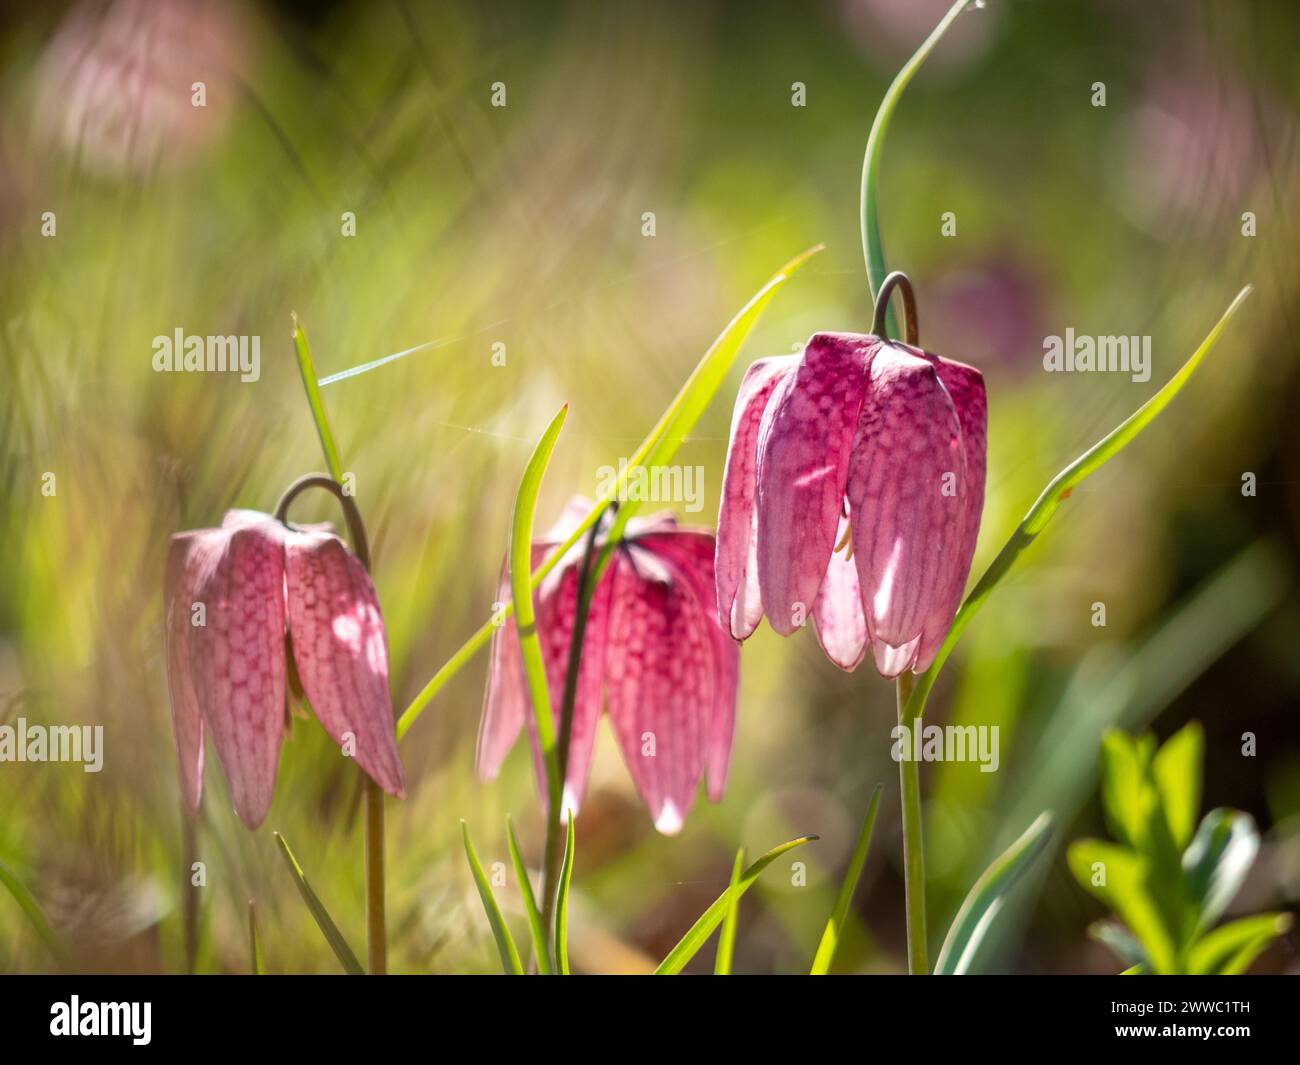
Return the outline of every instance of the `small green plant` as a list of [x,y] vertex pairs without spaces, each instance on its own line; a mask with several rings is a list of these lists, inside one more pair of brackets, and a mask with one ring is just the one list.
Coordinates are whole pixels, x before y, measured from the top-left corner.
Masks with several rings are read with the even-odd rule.
[[1265,913],[1214,926],[1243,883],[1260,845],[1253,818],[1239,810],[1213,809],[1196,824],[1202,789],[1204,738],[1200,724],[1192,721],[1157,749],[1154,735],[1135,737],[1114,730],[1103,737],[1101,752],[1101,797],[1108,828],[1118,843],[1090,839],[1078,840],[1069,848],[1068,863],[1076,879],[1120,919],[1096,922],[1090,932],[1123,960],[1126,974],[1239,974],[1292,923],[1288,913]]

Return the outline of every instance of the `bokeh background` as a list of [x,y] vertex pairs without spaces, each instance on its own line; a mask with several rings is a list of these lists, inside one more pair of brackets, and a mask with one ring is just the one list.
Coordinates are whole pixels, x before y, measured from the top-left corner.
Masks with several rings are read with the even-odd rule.
[[[595,493],[599,468],[630,454],[726,321],[779,265],[813,243],[828,246],[778,297],[677,461],[705,469],[704,525],[714,517],[734,389],[749,359],[793,350],[815,330],[870,328],[856,204],[864,138],[885,85],[947,5],[946,0],[826,0],[814,3],[114,3],[14,6],[1,17],[0,134],[0,721],[104,725],[105,768],[95,776],[74,765],[0,764],[0,861],[31,888],[82,971],[186,971],[182,913],[189,877],[168,713],[161,616],[162,561],[170,532],[216,524],[228,506],[270,509],[287,481],[322,464],[289,342],[291,311],[301,316],[323,376],[425,343],[420,351],[322,389],[371,533],[400,709],[490,612],[517,480],[534,441],[561,401],[571,405],[538,518],[547,525],[572,492]],[[990,476],[976,571],[984,566],[1052,474],[1157,390],[1246,282],[1256,292],[1188,390],[1135,445],[1083,486],[969,630],[930,702],[930,720],[1000,725],[1003,764],[991,775],[971,763],[923,767],[932,952],[977,872],[1043,808],[1058,814],[1053,853],[1002,916],[985,969],[1044,973],[1119,971],[1119,962],[1085,933],[1101,911],[1066,872],[1062,844],[1104,830],[1095,794],[1098,735],[1112,725],[1166,735],[1195,717],[1208,731],[1206,803],[1249,810],[1266,841],[1235,910],[1294,907],[1300,895],[1300,551],[1296,114],[1300,8],[1280,0],[996,0],[963,17],[907,92],[884,149],[882,218],[889,260],[917,283],[924,345],[982,367],[990,396]],[[726,800],[698,803],[680,837],[655,834],[604,726],[577,849],[574,961],[584,971],[644,971],[725,886],[733,854],[813,831],[804,887],[778,866],[745,899],[735,954],[738,972],[806,972],[872,786],[886,784],[878,831],[838,969],[887,973],[904,968],[897,767],[889,758],[894,691],[867,666],[845,675],[825,661],[810,633],[782,641],[764,628],[744,647],[738,734]],[[525,749],[487,786],[471,770],[487,657],[481,654],[438,696],[403,744],[411,795],[388,808],[390,958],[395,971],[492,972],[497,957],[461,851],[458,819],[468,820],[485,862],[507,862],[503,817],[512,811],[535,865],[542,827]],[[298,721],[284,749],[276,805],[259,833],[238,826],[211,756],[196,854],[206,863],[194,964],[200,972],[246,971],[246,900],[256,899],[270,971],[337,971],[275,850],[271,829],[283,831],[354,947],[363,947],[363,875],[355,774],[314,721]],[[152,337],[176,330],[262,337],[261,380],[152,372]],[[1065,332],[1152,336],[1152,380],[1044,373],[1043,338]],[[58,967],[8,895],[0,895],[0,970],[28,972]],[[1255,964],[1259,972],[1297,968],[1294,932]],[[325,502],[303,500],[294,517],[335,519]],[[498,893],[524,932],[514,887]],[[191,107],[192,82],[206,82],[207,107]],[[507,107],[491,107],[492,83],[505,83]]]

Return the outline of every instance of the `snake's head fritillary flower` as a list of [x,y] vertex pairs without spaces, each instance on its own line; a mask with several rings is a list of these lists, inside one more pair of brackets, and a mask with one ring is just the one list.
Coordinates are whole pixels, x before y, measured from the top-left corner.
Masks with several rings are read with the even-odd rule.
[[195,811],[201,798],[205,732],[209,734],[225,774],[236,813],[250,830],[262,824],[271,803],[286,718],[286,684],[289,656],[306,698],[326,731],[388,793],[403,798],[405,783],[394,734],[385,628],[373,584],[363,565],[327,526],[288,526],[267,514],[237,509],[226,514],[221,527],[174,534],[167,559],[165,594],[168,674],[173,723],[184,798]]
[[[915,308],[906,288],[909,344],[885,339],[881,303],[873,334],[819,333],[810,338],[802,355],[758,360],[747,371],[735,406],[718,523],[716,581],[719,618],[738,642],[750,636],[765,613],[775,632],[790,636],[810,617],[826,655],[844,670],[855,670],[870,645],[877,670],[886,678],[927,669],[946,636],[965,586],[977,539],[985,485],[986,401],[982,375],[972,367],[928,353],[915,345]],[[894,284],[887,282],[880,295],[886,301]]]
[[[713,602],[715,542],[711,532],[678,527],[671,513],[631,520],[593,591],[581,652],[563,802],[575,813],[585,793],[602,702],[632,779],[658,830],[668,835],[679,831],[693,803],[701,777],[707,777],[709,799],[719,801],[725,788],[735,720],[739,649],[716,620]],[[545,780],[515,627],[506,621],[493,634],[489,677],[478,740],[477,769],[484,778],[494,778],[525,721],[529,726],[540,788],[545,802]],[[553,710],[560,714],[578,601],[582,551],[575,547],[535,590],[536,618]],[[559,523],[533,546],[533,567],[539,566],[576,526],[591,505],[579,498],[571,501]],[[503,573],[500,598],[507,600],[510,584]]]

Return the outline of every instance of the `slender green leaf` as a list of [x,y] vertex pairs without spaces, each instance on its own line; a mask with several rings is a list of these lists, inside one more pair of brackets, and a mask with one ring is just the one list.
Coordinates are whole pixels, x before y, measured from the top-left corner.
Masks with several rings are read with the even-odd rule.
[[254,900],[250,898],[248,904],[248,926],[250,957],[250,970],[253,975],[264,975],[264,962],[260,940]]
[[841,939],[842,932],[865,862],[872,836],[883,786],[878,784],[872,794],[856,844],[840,888],[834,908],[825,928],[812,965],[810,975],[826,975],[829,971]]
[[728,890],[728,900],[719,936],[714,971],[715,975],[729,975],[731,970],[739,908],[739,895],[737,887],[744,868],[746,853],[745,848],[741,847],[736,854]]
[[1180,730],[1162,745],[1152,762],[1152,772],[1175,846],[1181,852],[1188,844],[1192,837],[1200,804],[1204,754],[1204,733],[1200,723],[1193,721]]
[[[667,464],[723,383],[742,346],[764,309],[795,272],[823,247],[818,245],[787,263],[749,301],[710,346],[666,411],[616,478],[566,540],[531,574],[531,585],[534,589],[593,525],[611,501],[619,498],[628,480],[640,467]],[[488,643],[500,618],[487,620],[432,677],[403,712],[398,721],[397,736],[400,741],[437,693]],[[504,613],[510,614],[514,604],[505,604]]]
[[656,975],[677,975],[699,950],[722,921],[733,897],[738,900],[748,889],[767,866],[790,850],[818,839],[817,835],[806,835],[786,842],[770,850],[747,868],[733,889],[730,885],[701,916],[663,960],[655,971]]
[[1071,845],[1067,857],[1069,866],[1077,881],[1120,917],[1140,942],[1155,972],[1161,974],[1173,973],[1179,969],[1176,942],[1149,890],[1150,862],[1126,847],[1086,838]]
[[1136,964],[1122,971],[1119,975],[1124,976],[1146,975],[1148,972],[1148,968],[1141,964]]
[[1270,913],[1252,916],[1228,923],[1209,933],[1194,946],[1191,952],[1190,967],[1193,974],[1239,975],[1245,972],[1256,957],[1276,939],[1291,929],[1292,917],[1285,913]]
[[364,969],[307,879],[303,870],[283,836],[276,831],[274,837],[302,897],[323,935],[346,972],[350,975],[364,975]]
[[496,943],[504,972],[510,975],[522,975],[524,970],[515,944],[503,915],[497,903],[471,840],[466,823],[462,818],[461,824],[464,847],[469,865]]
[[1163,411],[1187,383],[1205,357],[1218,341],[1229,323],[1251,291],[1251,286],[1246,286],[1238,294],[1186,363],[1158,392],[1103,439],[1059,473],[1047,486],[959,608],[946,638],[929,668],[918,677],[907,707],[907,714],[914,719],[920,717],[937,676],[965,628],[1020,556],[1037,537],[1064,501],[1081,482],[1125,448]]
[[43,944],[60,964],[64,963],[65,955],[61,941],[49,923],[41,907],[23,882],[4,863],[0,862],[0,881],[19,906]]
[[552,975],[553,971],[550,958],[550,953],[541,914],[536,901],[527,869],[520,853],[511,818],[507,816],[506,821],[508,845],[528,923],[538,972],[542,975]]
[[1004,904],[1009,891],[1045,849],[1049,838],[1052,821],[1051,815],[1044,811],[1018,839],[982,873],[963,902],[950,928],[941,950],[934,970],[936,975],[961,975],[967,973],[994,919]]
[[530,580],[534,518],[540,486],[568,411],[567,403],[557,413],[541,437],[525,469],[518,491],[514,510],[510,548],[510,580],[512,599],[515,604],[515,622],[538,739],[546,773],[549,799],[553,809],[561,802],[561,783],[555,743],[555,729],[540,640],[537,632]]
[[568,947],[568,930],[569,894],[575,856],[575,832],[572,811],[569,811],[567,821],[567,833],[557,892],[556,917],[556,946],[557,968],[560,975],[570,975]]
[[310,348],[305,333],[294,313],[292,336],[295,348],[300,374],[330,475],[337,483],[342,481],[343,473],[338,450],[328,420],[320,393]]
[[1239,811],[1219,808],[1206,813],[1183,857],[1183,880],[1188,900],[1195,910],[1195,928],[1200,931],[1212,927],[1240,888],[1259,849],[1260,838],[1253,820],[1249,815]]
[[[860,197],[862,242],[869,283],[873,296],[878,292],[887,273],[878,214],[878,178],[880,155],[886,130],[905,89],[935,46],[958,16],[969,6],[968,0],[957,0],[931,33],[900,70],[888,88],[879,106],[870,131],[864,155]],[[887,330],[893,337],[898,335],[892,307],[887,313]]]

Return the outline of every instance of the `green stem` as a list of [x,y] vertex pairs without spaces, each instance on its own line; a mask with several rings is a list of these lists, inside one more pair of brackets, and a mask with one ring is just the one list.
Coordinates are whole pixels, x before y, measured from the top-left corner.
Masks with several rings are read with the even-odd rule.
[[[919,770],[919,763],[911,757],[911,743],[899,761],[901,790],[907,938],[909,971],[914,976],[927,974],[924,862]],[[909,730],[905,735],[910,738],[911,731],[920,722],[908,712],[908,702],[913,686],[913,674],[905,672],[897,678],[898,723]]]
[[371,975],[383,975],[387,974],[384,843],[384,794],[378,785],[367,775],[364,779],[366,814],[365,837],[367,939],[369,971]]
[[[286,490],[276,508],[276,517],[283,522],[290,504],[299,493],[309,487],[322,487],[332,492],[344,510],[354,553],[369,572],[371,563],[364,524],[354,501],[341,487],[344,474],[335,441],[321,397],[308,341],[294,314],[292,335],[301,378],[330,476],[310,475],[299,479]],[[363,773],[366,814],[365,837],[365,865],[368,956],[371,975],[386,974],[386,933],[384,843],[384,795],[376,783]]]
[[[886,275],[885,259],[878,217],[878,174],[880,151],[889,122],[904,90],[921,65],[953,22],[969,5],[969,0],[956,0],[945,16],[897,74],[881,101],[870,131],[864,155],[860,198],[862,243],[869,284],[873,294],[880,290]],[[897,335],[896,322],[893,311],[888,309],[886,322],[890,335]]]
[[[562,793],[567,776],[577,691],[585,633],[596,582],[593,567],[597,538],[603,516],[603,511],[590,529],[585,546],[578,578],[574,625],[569,649],[557,745],[557,760]],[[543,925],[548,935],[552,934],[562,863],[561,829],[563,822],[563,803],[552,802],[548,810],[545,846],[543,885]]]

